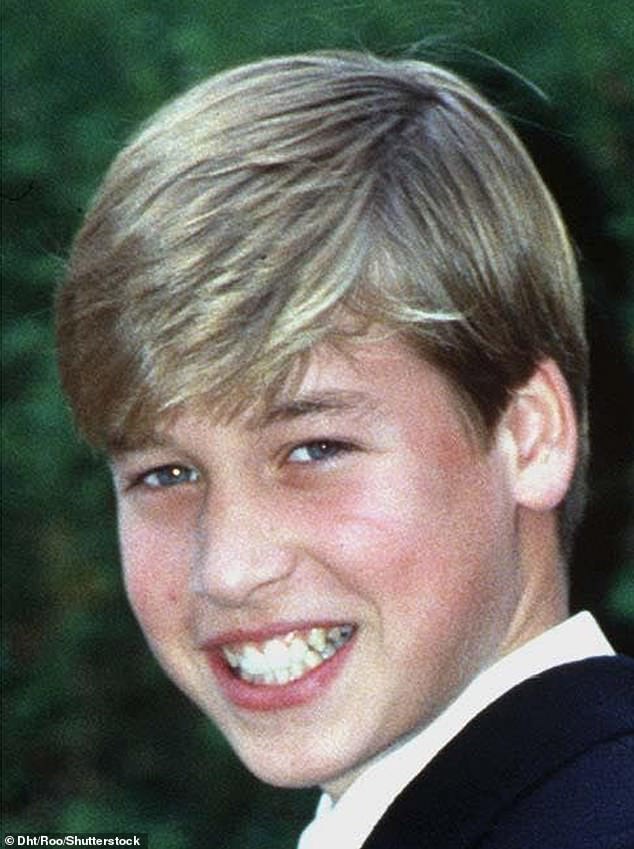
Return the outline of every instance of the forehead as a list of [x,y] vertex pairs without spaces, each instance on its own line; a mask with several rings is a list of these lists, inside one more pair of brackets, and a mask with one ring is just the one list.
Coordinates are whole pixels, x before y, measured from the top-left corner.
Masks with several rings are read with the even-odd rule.
[[298,380],[289,385],[271,404],[250,415],[256,425],[313,413],[332,415],[347,413],[380,417],[396,415],[429,419],[438,417],[455,419],[467,435],[477,441],[478,427],[471,419],[469,406],[465,404],[462,395],[440,369],[421,356],[411,343],[394,334],[376,334],[359,338],[343,345],[321,344],[313,349]]
[[181,406],[162,418],[153,430],[113,447],[113,454],[171,442],[186,422],[205,422],[209,426],[253,434],[295,422],[361,421],[389,426],[404,426],[422,421],[456,431],[471,438],[474,430],[459,396],[445,376],[397,336],[370,336],[344,345],[323,343],[314,348],[290,380],[274,396],[256,401],[229,417],[202,396]]

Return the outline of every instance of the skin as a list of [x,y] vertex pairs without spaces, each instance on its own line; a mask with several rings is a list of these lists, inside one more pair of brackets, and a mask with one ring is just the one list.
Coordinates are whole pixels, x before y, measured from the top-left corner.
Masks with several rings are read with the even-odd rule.
[[[167,673],[220,728],[248,768],[265,781],[283,786],[321,785],[337,797],[376,755],[434,718],[483,668],[566,616],[565,588],[557,551],[554,510],[564,493],[574,464],[574,423],[565,386],[555,366],[547,363],[511,402],[486,451],[473,435],[446,379],[397,340],[358,344],[350,357],[325,346],[315,350],[297,397],[282,399],[278,409],[221,424],[198,408],[187,408],[157,432],[154,443],[113,457],[124,573],[130,601],[151,647]],[[219,685],[209,661],[209,647],[234,635],[269,634],[324,623],[352,623],[357,631],[343,658],[300,704],[255,711],[234,704]]]

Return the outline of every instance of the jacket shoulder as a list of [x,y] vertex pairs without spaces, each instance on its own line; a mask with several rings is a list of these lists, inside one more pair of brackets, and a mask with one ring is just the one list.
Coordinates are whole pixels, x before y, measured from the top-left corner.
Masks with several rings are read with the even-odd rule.
[[526,849],[530,847],[547,847],[551,849],[634,849],[634,732],[595,744],[581,754],[560,766],[536,785],[527,787],[509,806],[502,810],[478,845],[478,849]]
[[[524,681],[481,712],[451,741],[393,803],[363,846],[367,849],[518,849],[536,846],[557,849],[634,849],[629,829],[634,833],[634,805],[631,800],[634,784],[634,661],[623,657],[602,657],[566,664]],[[592,821],[591,842],[581,842],[583,830]],[[608,842],[613,838],[628,843]]]

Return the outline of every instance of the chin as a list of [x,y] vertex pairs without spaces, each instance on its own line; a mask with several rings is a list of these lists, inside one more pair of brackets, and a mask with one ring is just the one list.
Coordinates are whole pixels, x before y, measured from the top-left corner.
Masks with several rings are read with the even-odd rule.
[[272,765],[252,764],[245,760],[243,765],[257,778],[268,785],[286,789],[305,789],[324,785],[334,778],[331,770],[305,765],[300,769],[294,769],[287,764]]
[[278,751],[274,759],[269,749],[264,757],[238,750],[235,752],[248,770],[257,778],[267,784],[277,787],[289,789],[303,789],[326,785],[339,780],[351,771],[347,762],[342,762],[340,757],[316,757],[308,752],[306,748],[299,746],[296,751]]

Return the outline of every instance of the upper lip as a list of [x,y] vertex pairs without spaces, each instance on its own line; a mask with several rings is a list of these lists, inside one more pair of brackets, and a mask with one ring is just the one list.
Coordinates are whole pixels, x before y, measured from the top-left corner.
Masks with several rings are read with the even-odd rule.
[[282,637],[292,632],[309,631],[313,628],[330,628],[343,624],[354,624],[351,620],[343,618],[327,618],[273,623],[254,628],[241,628],[229,629],[218,632],[204,638],[200,642],[200,647],[204,650],[220,649],[224,646],[247,643],[258,643],[278,637]]

